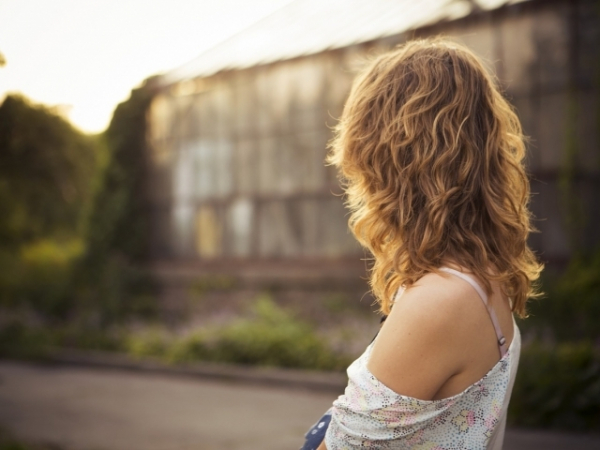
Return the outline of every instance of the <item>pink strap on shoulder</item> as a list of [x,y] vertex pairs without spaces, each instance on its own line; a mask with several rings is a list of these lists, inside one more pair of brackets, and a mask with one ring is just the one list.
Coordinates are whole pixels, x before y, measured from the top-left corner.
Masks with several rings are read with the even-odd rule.
[[481,298],[488,312],[496,334],[501,357],[503,357],[507,352],[506,340],[499,325],[498,319],[494,309],[488,302],[488,297],[484,290],[473,278],[468,275],[454,269],[443,267],[438,270],[457,276],[470,284],[474,288]]

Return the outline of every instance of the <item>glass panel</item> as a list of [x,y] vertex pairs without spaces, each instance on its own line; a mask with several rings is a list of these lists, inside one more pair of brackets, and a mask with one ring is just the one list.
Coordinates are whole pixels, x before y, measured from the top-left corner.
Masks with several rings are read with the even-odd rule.
[[325,140],[322,132],[316,131],[312,131],[295,135],[295,150],[297,155],[296,168],[296,172],[300,174],[299,185],[304,192],[313,192],[320,191],[325,185],[326,175],[324,162],[325,154]]
[[196,250],[199,256],[204,259],[210,259],[221,255],[222,251],[222,224],[213,206],[203,205],[197,210],[195,218],[196,246]]
[[321,256],[330,257],[332,258],[351,255],[355,255],[361,252],[360,247],[351,233],[348,227],[348,212],[344,206],[341,198],[334,198],[328,199],[322,199],[320,206],[321,213],[319,223],[321,232],[319,237],[322,239],[321,246]]
[[258,176],[259,192],[262,194],[272,194],[278,192],[278,180],[281,175],[281,170],[280,155],[278,145],[278,140],[275,138],[265,138],[258,141],[259,146],[258,149],[259,158],[258,163]]
[[216,141],[214,148],[216,152],[214,156],[214,167],[215,197],[223,198],[229,195],[233,192],[233,163],[232,165],[233,147],[231,141],[224,137]]
[[319,242],[319,237],[320,233],[319,226],[319,207],[320,201],[317,199],[300,200],[296,207],[298,208],[299,214],[299,221],[302,227],[302,239],[301,254],[304,256],[314,256],[318,255],[320,251]]
[[257,158],[257,147],[255,141],[250,139],[244,139],[237,142],[236,159],[235,165],[236,169],[236,181],[237,189],[239,194],[248,195],[254,194],[257,190],[257,167],[258,163]]
[[193,205],[186,203],[178,204],[176,203],[173,209],[171,218],[173,226],[172,230],[174,234],[173,236],[175,255],[182,257],[191,256],[193,253],[193,231],[194,209]]
[[291,207],[284,201],[270,201],[262,204],[259,213],[259,253],[261,257],[296,256],[300,253],[301,246],[299,225],[290,215]]
[[234,256],[241,257],[245,257],[250,256],[252,247],[254,208],[252,203],[249,199],[242,198],[234,200],[229,209],[228,220],[228,229],[230,230],[231,238],[228,242],[231,247],[231,252]]
[[176,205],[182,205],[188,203],[193,199],[195,170],[194,166],[195,156],[195,146],[191,143],[187,143],[179,147],[176,157],[175,163],[173,167],[173,191],[174,201]]
[[194,157],[191,163],[194,174],[194,193],[196,199],[206,199],[212,197],[215,191],[215,156],[216,144],[213,140],[200,139],[188,144],[192,149]]

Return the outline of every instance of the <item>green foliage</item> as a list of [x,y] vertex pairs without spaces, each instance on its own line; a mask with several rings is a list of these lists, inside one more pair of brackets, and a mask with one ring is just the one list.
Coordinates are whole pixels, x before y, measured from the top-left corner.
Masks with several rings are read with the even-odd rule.
[[44,357],[52,347],[61,347],[99,350],[124,351],[137,358],[157,357],[172,363],[206,361],[325,370],[344,370],[351,361],[350,356],[332,351],[328,342],[309,325],[278,306],[267,296],[261,296],[252,306],[248,316],[221,327],[211,326],[200,328],[191,333],[181,336],[174,335],[159,327],[153,327],[127,332],[122,326],[110,330],[85,326],[85,322],[59,325],[53,327],[32,325],[17,319],[0,323],[0,356],[35,358]]
[[168,351],[163,355],[168,362],[175,363],[188,363],[198,361],[223,361],[233,363],[235,361],[228,361],[217,357],[215,347],[216,334],[214,330],[206,329],[199,329],[188,335],[175,340],[171,344]]
[[83,324],[73,323],[66,325],[62,324],[53,326],[31,324],[19,318],[13,318],[0,324],[0,357],[44,359],[53,348],[74,348],[90,350],[118,351],[126,348],[123,330],[100,330],[88,327]]
[[577,193],[575,178],[579,169],[577,166],[577,158],[580,151],[580,146],[577,135],[577,125],[579,121],[579,115],[577,101],[577,92],[573,85],[569,87],[568,94],[568,100],[566,112],[565,128],[564,132],[565,138],[561,164],[559,169],[558,180],[562,212],[561,217],[568,235],[570,245],[572,251],[580,251],[582,242],[581,238],[583,233],[587,219],[586,214],[586,209],[581,197]]
[[27,244],[21,247],[18,253],[0,252],[0,304],[6,307],[16,308],[25,306],[40,313],[53,317],[65,315],[71,303],[69,289],[74,260],[78,258],[82,251],[83,246],[80,239],[72,239],[61,242],[46,239]]
[[36,328],[27,326],[21,321],[14,320],[3,324],[0,328],[0,356],[16,358],[43,358],[47,353],[48,347],[52,345],[54,340],[50,339],[50,334],[46,329],[40,328]]
[[223,327],[209,327],[200,329],[189,335],[174,339],[170,339],[158,330],[151,330],[147,333],[139,334],[129,341],[129,351],[137,356],[155,356],[162,357],[171,362],[191,362],[200,360],[244,364],[328,370],[344,370],[350,361],[349,356],[335,354],[324,339],[318,335],[310,325],[295,318],[287,311],[276,305],[267,295],[258,298],[251,308],[249,317],[243,318]]
[[103,137],[108,153],[108,161],[90,211],[85,235],[86,251],[77,268],[75,289],[79,305],[86,310],[94,310],[99,314],[101,326],[134,315],[152,316],[156,311],[156,285],[150,274],[141,268],[148,255],[149,241],[148,226],[150,222],[145,202],[146,140],[146,112],[152,98],[151,81],[147,81],[142,87],[133,90],[129,99],[117,106],[110,124]]
[[510,405],[509,418],[513,425],[575,430],[600,430],[600,352],[589,343],[579,343],[577,344],[562,344],[557,347],[551,347],[535,344],[524,347]]
[[349,356],[335,354],[324,339],[318,335],[310,325],[295,318],[287,311],[276,305],[267,295],[258,298],[251,308],[249,316],[222,327],[207,327],[196,330],[192,333],[181,337],[170,337],[163,331],[155,329],[133,335],[128,341],[128,351],[138,357],[160,357],[174,363],[201,361],[207,361],[326,370],[344,370],[349,362]]
[[553,278],[547,275],[543,282],[547,297],[533,302],[529,308],[530,317],[518,324],[527,339],[534,339],[534,343],[523,348],[518,374],[511,402],[509,418],[515,425],[574,430],[596,430],[600,428],[600,326],[600,250],[585,255],[581,254],[573,258],[566,269],[560,276]]
[[5,250],[18,250],[20,246],[36,240],[57,237],[71,236],[79,230],[82,224],[80,211],[92,195],[90,181],[94,175],[97,153],[95,138],[81,134],[66,121],[47,108],[30,104],[20,96],[8,96],[0,106],[0,209],[2,213],[0,220],[0,241]]
[[146,136],[146,113],[152,98],[151,82],[147,81],[142,87],[132,90],[130,99],[118,105],[108,128],[104,134],[105,143],[109,151],[109,162],[105,170],[100,189],[95,199],[89,222],[87,237],[89,258],[96,258],[101,263],[109,252],[116,252],[125,256],[132,261],[143,261],[147,255],[148,245],[148,216],[145,201],[144,183],[147,165]]
[[278,307],[269,297],[263,296],[254,305],[251,318],[238,321],[220,330],[213,342],[207,341],[207,349],[211,350],[216,360],[246,364],[256,364],[289,367],[325,369],[344,369],[347,361],[334,355],[323,340],[314,331],[309,325],[292,317],[288,312]]
[[0,307],[28,308],[50,317],[65,316],[73,301],[69,292],[74,262],[83,251],[81,235],[84,224],[84,212],[91,199],[97,164],[101,154],[98,138],[83,135],[62,118],[46,107],[35,105],[18,96],[8,96],[0,107],[0,233]]
[[173,344],[173,339],[166,333],[162,330],[158,328],[151,328],[137,333],[131,334],[127,339],[125,344],[128,352],[133,356],[137,358],[154,357],[164,358]]
[[600,249],[588,255],[580,255],[573,258],[564,273],[555,280],[546,279],[544,285],[548,297],[532,302],[530,309],[530,317],[520,325],[524,331],[535,334],[539,337],[551,336],[558,342],[584,340],[592,340],[600,343],[600,280]]
[[[76,284],[73,288],[77,301],[77,314],[81,316],[90,316],[95,318],[94,322],[96,326],[102,328],[131,317],[148,318],[154,318],[157,310],[156,291],[156,283],[150,273],[143,268],[130,262],[123,256],[115,253],[105,255],[104,260],[100,263],[89,266],[84,263],[77,267]],[[96,267],[95,272],[91,267]]]
[[85,136],[48,108],[34,105],[19,96],[8,96],[0,107],[0,249],[0,307],[15,308],[29,308],[49,320],[64,320],[77,315],[89,318],[88,326],[104,327],[113,321],[133,315],[149,316],[156,312],[155,284],[149,274],[141,269],[148,251],[147,212],[144,202],[146,111],[153,94],[147,83],[140,88],[133,90],[130,99],[118,106],[106,133],[98,136]]

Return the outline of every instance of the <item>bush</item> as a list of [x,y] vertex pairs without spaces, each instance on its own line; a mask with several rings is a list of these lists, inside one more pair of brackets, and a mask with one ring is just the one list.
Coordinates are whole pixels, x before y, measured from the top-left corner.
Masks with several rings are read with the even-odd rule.
[[11,321],[4,324],[0,329],[0,356],[4,357],[21,358],[41,358],[45,357],[49,346],[54,344],[51,334],[46,329],[28,327],[23,322],[17,321]]
[[530,316],[527,320],[520,322],[523,331],[541,337],[549,336],[559,342],[586,340],[591,340],[600,344],[600,292],[600,249],[587,255],[580,255],[572,259],[564,273],[555,280],[546,275],[544,282],[544,289],[547,293],[547,297],[533,302],[529,308]]
[[123,351],[126,347],[124,343],[124,334],[120,329],[110,330],[100,330],[88,327],[82,324],[58,325],[53,327],[29,324],[20,318],[13,318],[0,323],[0,357],[35,359],[44,359],[53,348],[76,348],[90,350]]
[[156,317],[158,306],[156,294],[157,284],[150,272],[128,260],[127,258],[117,254],[104,255],[102,263],[92,266],[82,263],[76,267],[76,281],[72,287],[74,296],[77,300],[76,315],[83,317],[88,316],[96,317],[94,325],[100,328],[105,328],[111,325],[122,323],[132,318],[150,319]]
[[344,369],[348,362],[347,358],[334,355],[325,342],[315,332],[310,325],[296,319],[287,312],[278,307],[270,298],[265,296],[259,299],[253,309],[253,318],[241,320],[222,329],[218,332],[212,343],[212,351],[214,355],[214,359],[245,364],[256,364],[287,367],[322,369]]
[[172,363],[206,361],[325,370],[344,370],[352,359],[347,355],[334,352],[327,341],[320,336],[310,325],[296,318],[290,313],[276,305],[269,296],[261,296],[251,307],[248,316],[221,327],[213,326],[205,327],[183,336],[176,336],[161,328],[153,327],[129,332],[122,326],[110,329],[86,326],[85,321],[49,326],[37,326],[17,317],[0,324],[0,356],[35,358],[43,358],[52,347],[60,347],[98,350],[125,351],[137,358],[157,357]]
[[510,405],[508,418],[513,425],[572,430],[600,430],[600,352],[589,343],[562,344],[557,347],[550,347],[535,343],[523,348],[518,372]]
[[288,312],[279,307],[267,296],[261,296],[251,308],[250,317],[241,319],[223,327],[209,327],[200,329],[186,336],[175,338],[170,338],[159,330],[153,330],[135,335],[128,340],[128,351],[138,357],[149,356],[158,356],[175,363],[182,362],[207,361],[326,370],[344,370],[350,361],[348,356],[335,354],[328,345],[314,330],[311,326],[295,318]]
[[600,249],[585,255],[581,254],[572,259],[564,272],[558,277],[544,275],[543,284],[546,297],[532,302],[529,308],[530,318],[519,322],[519,326],[526,337],[535,343],[523,347],[519,370],[510,406],[509,419],[514,425],[572,430],[600,430],[600,308]]
[[85,251],[77,266],[74,290],[80,308],[96,312],[101,327],[135,316],[150,317],[157,312],[156,284],[150,272],[142,268],[148,259],[150,245],[149,234],[151,219],[146,202],[147,181],[146,114],[153,95],[152,80],[148,79],[141,87],[131,91],[130,98],[118,105],[107,130],[103,133],[101,142],[107,150],[107,160],[88,214],[84,236]]
[[89,181],[94,179],[100,150],[96,137],[84,135],[47,107],[33,104],[24,98],[9,94],[0,106],[0,211],[0,241],[5,249],[18,249],[23,245],[42,239],[71,236],[80,232],[82,212],[92,195],[92,185]]
[[129,353],[136,358],[155,357],[165,358],[168,351],[172,344],[172,339],[164,332],[156,327],[136,333],[132,334],[126,339],[126,348]]
[[83,252],[82,240],[84,216],[93,194],[93,182],[97,177],[99,163],[103,150],[97,137],[84,135],[49,108],[33,104],[21,96],[9,95],[0,106],[0,215],[0,307],[32,310],[53,320],[58,317],[64,317],[74,302],[69,290],[74,260]]
[[46,239],[33,242],[22,247],[18,253],[14,254],[3,252],[0,256],[0,304],[6,307],[25,307],[51,317],[64,316],[73,304],[69,291],[74,261],[81,254],[83,246],[81,240],[74,238],[61,241]]

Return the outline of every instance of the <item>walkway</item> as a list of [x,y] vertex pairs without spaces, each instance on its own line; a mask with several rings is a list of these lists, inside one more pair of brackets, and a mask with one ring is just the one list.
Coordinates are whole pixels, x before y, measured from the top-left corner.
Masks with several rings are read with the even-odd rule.
[[[148,374],[128,371],[84,368],[60,365],[56,366],[0,361],[0,425],[24,440],[56,444],[68,450],[294,450],[299,448],[303,433],[328,407],[336,395],[238,383],[194,379],[171,375]],[[594,439],[565,435],[551,435],[543,433],[518,433],[513,431],[508,434],[506,450],[542,449],[547,450],[578,449],[583,450],[600,448],[600,436]]]

